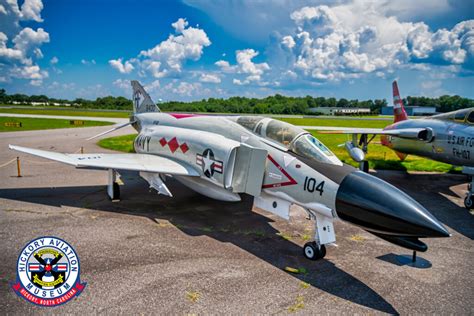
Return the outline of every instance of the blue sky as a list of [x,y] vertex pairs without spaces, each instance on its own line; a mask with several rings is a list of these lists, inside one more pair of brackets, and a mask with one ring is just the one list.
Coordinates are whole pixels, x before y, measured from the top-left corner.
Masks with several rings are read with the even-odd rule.
[[468,1],[437,0],[361,1],[276,0],[272,1],[240,0],[228,1],[206,0],[162,1],[62,0],[0,0],[0,86],[10,93],[43,94],[54,97],[73,99],[79,97],[92,99],[108,95],[130,96],[129,80],[137,79],[144,84],[155,99],[172,100],[197,100],[210,97],[226,98],[234,95],[261,97],[277,93],[295,96],[311,95],[354,99],[391,98],[390,81],[398,79],[402,95],[423,95],[432,97],[452,93],[474,99],[474,8]]

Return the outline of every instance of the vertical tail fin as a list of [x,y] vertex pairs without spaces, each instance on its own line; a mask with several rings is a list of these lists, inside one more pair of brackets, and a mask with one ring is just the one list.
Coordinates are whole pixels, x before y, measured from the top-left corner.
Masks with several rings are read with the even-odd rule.
[[397,81],[396,80],[392,82],[393,97],[393,101],[394,119],[394,123],[408,119],[408,117],[404,108],[403,104],[403,100],[401,99],[398,87]]
[[156,104],[154,103],[149,95],[138,81],[132,79],[131,83],[133,90],[133,105],[134,113],[158,112],[160,112],[160,110]]

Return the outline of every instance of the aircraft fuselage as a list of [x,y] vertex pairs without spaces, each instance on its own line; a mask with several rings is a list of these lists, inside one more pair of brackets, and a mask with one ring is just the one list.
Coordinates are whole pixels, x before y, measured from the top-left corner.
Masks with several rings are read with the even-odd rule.
[[398,122],[391,125],[385,129],[425,128],[430,128],[433,132],[434,139],[425,141],[414,139],[406,139],[384,135],[381,136],[382,144],[392,149],[402,153],[415,155],[432,159],[438,161],[459,166],[474,166],[474,126],[471,125],[433,119],[415,119]]
[[[206,196],[225,201],[240,201],[240,193],[248,193],[255,196],[255,205],[287,219],[289,218],[289,207],[293,204],[301,206],[317,219],[317,241],[322,244],[330,243],[335,241],[333,221],[338,218],[348,221],[392,242],[408,248],[423,251],[427,247],[416,238],[422,237],[447,236],[446,230],[421,205],[399,190],[385,182],[341,162],[329,150],[325,151],[327,156],[320,161],[314,157],[297,154],[292,145],[299,139],[310,133],[289,124],[267,118],[262,118],[263,126],[245,127],[232,117],[154,113],[138,114],[132,118],[139,133],[134,142],[135,152],[153,154],[169,158],[194,168],[200,173],[200,177],[174,177],[190,188]],[[248,166],[247,176],[239,172],[243,164],[240,149],[243,145],[265,152],[265,161],[261,169],[251,171],[252,165]],[[271,124],[283,124],[283,128],[277,130],[279,137],[285,138],[285,124],[296,133],[290,142],[275,142],[267,138]],[[235,178],[247,177],[247,182],[258,181],[258,192],[238,191],[236,187]],[[315,146],[324,149],[324,145],[319,144]]]

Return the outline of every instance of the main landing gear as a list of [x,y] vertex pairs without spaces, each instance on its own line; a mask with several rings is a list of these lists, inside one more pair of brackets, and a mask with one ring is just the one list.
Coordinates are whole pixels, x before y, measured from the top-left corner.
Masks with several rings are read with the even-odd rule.
[[304,256],[308,259],[312,260],[316,260],[324,258],[326,254],[326,249],[325,245],[320,245],[316,242],[315,241],[311,242],[308,242],[304,245],[303,250]]
[[367,173],[369,172],[369,164],[367,160],[364,160],[359,163],[359,169],[364,172]]
[[473,209],[474,203],[474,194],[473,190],[474,184],[474,168],[472,167],[463,167],[462,173],[463,171],[463,173],[468,175],[468,182],[469,182],[467,186],[468,191],[464,200],[464,206],[468,209]]
[[111,201],[118,200],[120,200],[120,189],[119,185],[116,180],[117,178],[118,173],[114,170],[112,169],[108,169],[108,178],[107,193]]
[[470,183],[468,183],[468,191],[464,200],[464,206],[468,209],[473,209],[474,202],[473,187],[473,177],[471,176],[469,177]]

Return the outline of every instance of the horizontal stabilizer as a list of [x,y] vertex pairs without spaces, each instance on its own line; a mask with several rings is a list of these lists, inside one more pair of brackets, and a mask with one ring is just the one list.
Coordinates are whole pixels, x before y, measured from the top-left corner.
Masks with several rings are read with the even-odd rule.
[[85,140],[91,140],[102,136],[115,131],[122,128],[132,124],[136,122],[132,121],[124,124],[119,125],[111,129],[104,132],[98,134],[87,139]]

